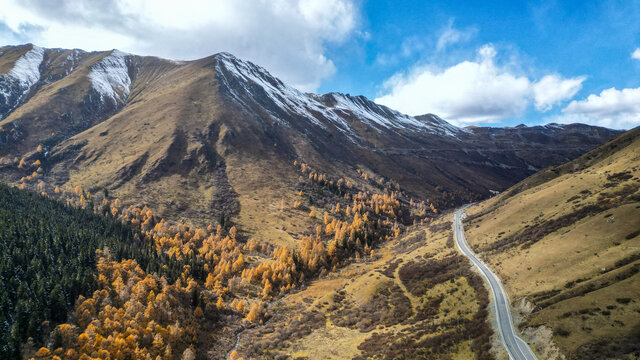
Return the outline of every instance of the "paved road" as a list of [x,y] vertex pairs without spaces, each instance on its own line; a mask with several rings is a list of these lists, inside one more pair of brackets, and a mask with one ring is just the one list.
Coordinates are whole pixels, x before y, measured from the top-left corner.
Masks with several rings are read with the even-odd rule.
[[453,228],[457,245],[463,254],[471,260],[480,270],[483,275],[489,282],[494,298],[494,308],[499,331],[502,341],[509,355],[512,360],[537,360],[537,358],[527,344],[515,334],[514,328],[510,312],[508,298],[503,288],[498,279],[485,264],[478,259],[469,247],[464,236],[464,230],[462,224],[462,220],[464,216],[464,211],[469,205],[457,210],[454,215],[454,221]]

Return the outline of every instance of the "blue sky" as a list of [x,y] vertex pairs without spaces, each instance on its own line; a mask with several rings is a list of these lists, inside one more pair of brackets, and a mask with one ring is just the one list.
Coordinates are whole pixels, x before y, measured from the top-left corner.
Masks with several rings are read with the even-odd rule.
[[[566,1],[533,2],[517,1],[477,1],[471,6],[466,2],[444,1],[403,1],[403,6],[394,6],[398,1],[369,1],[363,3],[363,28],[369,35],[367,40],[350,42],[344,46],[330,47],[330,54],[339,69],[338,75],[323,84],[321,91],[339,88],[371,96],[375,95],[375,86],[393,74],[422,61],[436,62],[444,66],[472,58],[476,49],[485,44],[493,44],[504,57],[513,56],[518,57],[523,67],[532,72],[555,71],[569,76],[588,75],[593,81],[615,84],[621,87],[638,86],[640,64],[629,56],[640,44],[640,3],[632,1],[604,2]],[[437,39],[450,24],[457,30],[469,33],[469,37],[452,46],[444,54],[436,54]],[[380,54],[398,55],[396,63],[383,66],[375,61]],[[415,42],[414,50],[409,56],[401,57],[403,42]],[[629,76],[634,69],[637,77]]]
[[[547,111],[537,111],[533,105],[520,114],[491,120],[495,125],[536,124],[552,121],[561,116],[563,107],[572,99],[579,100],[613,87],[619,90],[640,87],[640,60],[632,58],[633,51],[640,46],[640,1],[607,1],[599,2],[569,1],[489,1],[467,2],[443,1],[404,1],[400,7],[393,1],[369,1],[363,3],[363,31],[366,36],[329,49],[338,70],[337,74],[324,82],[320,88],[320,92],[337,91],[363,94],[373,99],[386,93],[382,84],[397,73],[405,73],[418,66],[429,65],[445,69],[464,61],[475,60],[478,49],[489,43],[496,51],[495,63],[507,66],[510,73],[528,77],[534,81],[550,74],[557,74],[565,78],[585,77],[581,87],[573,97],[557,104]],[[451,29],[462,34],[457,41],[443,49],[437,50],[438,39]],[[640,115],[636,114],[636,124],[640,124]]]
[[224,51],[258,63],[287,82],[305,91],[359,93],[410,115],[433,112],[458,125],[532,125],[551,122],[581,122],[619,128],[629,128],[640,125],[640,0],[612,1],[382,1],[346,0],[218,0],[214,1],[124,0],[0,0],[0,44],[31,42],[41,46],[101,50],[116,48],[141,55],[153,55],[177,59],[193,59]]

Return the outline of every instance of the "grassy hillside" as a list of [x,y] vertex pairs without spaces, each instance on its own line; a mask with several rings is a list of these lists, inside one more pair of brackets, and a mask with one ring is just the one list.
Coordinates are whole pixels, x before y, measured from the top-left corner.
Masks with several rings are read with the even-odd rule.
[[241,333],[237,353],[244,358],[357,359],[391,359],[412,357],[435,359],[492,359],[490,340],[492,332],[488,323],[488,294],[479,275],[471,271],[470,264],[465,258],[458,255],[453,246],[451,223],[444,217],[429,226],[413,230],[376,250],[374,256],[366,256],[338,271],[327,274],[285,297],[268,310],[272,317],[264,323]]
[[[493,129],[487,128],[459,129],[432,115],[412,119],[359,96],[336,94],[315,95],[303,94],[283,84],[264,69],[226,54],[213,55],[199,60],[179,62],[116,52],[84,52],[80,50],[44,49],[43,62],[38,68],[40,79],[22,97],[22,90],[11,92],[18,101],[0,121],[0,181],[13,184],[45,182],[69,191],[78,185],[94,193],[106,190],[129,205],[148,205],[165,218],[203,226],[222,217],[233,220],[244,235],[277,245],[294,244],[311,224],[308,218],[294,213],[287,214],[291,231],[282,229],[283,218],[275,211],[283,201],[289,205],[297,199],[287,191],[299,183],[300,173],[290,165],[294,160],[303,161],[333,178],[344,178],[364,190],[371,190],[370,184],[361,177],[362,170],[372,179],[392,180],[414,197],[433,202],[439,208],[448,208],[489,194],[490,190],[503,189],[538,169],[572,159],[618,133],[614,130],[580,125]],[[125,78],[126,90],[116,83],[114,99],[98,91],[90,78],[97,68],[108,65],[108,73]],[[9,69],[32,45],[3,48],[0,58],[0,74]]]
[[500,275],[516,308],[523,313],[522,330],[530,335],[539,339],[539,352],[551,351],[542,339],[547,327],[553,331],[553,340],[563,354],[570,358],[618,358],[633,354],[638,355],[640,339],[640,157],[640,128],[636,128],[569,163],[542,171],[498,196],[470,208],[465,225],[468,240],[474,248]]

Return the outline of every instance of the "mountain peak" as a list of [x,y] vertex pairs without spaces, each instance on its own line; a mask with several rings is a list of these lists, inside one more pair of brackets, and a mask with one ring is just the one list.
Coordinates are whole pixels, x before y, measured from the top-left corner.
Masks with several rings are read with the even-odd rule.
[[117,103],[124,103],[130,92],[131,79],[129,75],[129,69],[127,63],[127,58],[132,55],[116,49],[110,51],[108,55],[103,58],[97,63],[90,67],[89,79],[90,79],[93,87],[99,94],[102,101],[106,98],[110,99]]
[[[33,86],[40,80],[41,75],[40,70],[40,66],[44,58],[44,49],[32,44],[27,44],[16,48],[26,52],[20,55],[11,68],[6,74],[0,75],[0,100],[3,100],[0,104],[0,120],[7,114],[17,107],[23,99],[30,91]],[[21,48],[30,48],[29,51]]]
[[380,131],[425,131],[454,137],[461,130],[439,118],[435,121],[425,122],[378,104],[362,95],[354,95],[333,92],[322,95],[302,92],[272,75],[265,69],[249,61],[242,60],[229,53],[220,53],[213,56],[218,60],[215,66],[221,84],[225,91],[230,94],[236,103],[248,109],[262,108],[277,120],[286,123],[305,121],[325,129],[330,125],[335,126],[353,141],[357,141],[359,137],[353,129],[351,122],[359,121]]
[[239,58],[230,52],[222,51],[223,52],[219,52],[212,55],[214,58],[229,59],[227,60],[238,61],[246,61]]

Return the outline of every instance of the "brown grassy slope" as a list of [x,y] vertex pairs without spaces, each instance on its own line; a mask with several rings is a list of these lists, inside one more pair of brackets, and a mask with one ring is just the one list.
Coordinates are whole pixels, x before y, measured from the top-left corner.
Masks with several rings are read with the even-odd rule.
[[640,128],[636,128],[607,143],[601,147],[565,165],[547,170],[524,181],[502,194],[468,209],[471,218],[465,224],[468,239],[472,245],[502,278],[513,302],[525,297],[535,305],[532,313],[524,319],[523,327],[544,325],[552,328],[555,333],[554,339],[564,354],[572,358],[584,358],[617,357],[637,350],[640,322],[640,205]]
[[234,220],[246,235],[258,240],[290,242],[294,238],[285,231],[278,231],[283,225],[292,226],[298,222],[306,224],[306,216],[297,212],[284,216],[277,210],[283,198],[291,206],[298,174],[288,159],[274,155],[276,151],[268,147],[255,134],[252,123],[241,118],[241,114],[227,111],[217,92],[215,74],[205,60],[163,72],[163,77],[146,79],[141,76],[133,85],[128,105],[109,119],[65,141],[55,148],[49,161],[54,164],[47,178],[71,188],[77,185],[94,192],[109,189],[111,196],[123,198],[127,203],[149,204],[161,215],[170,219],[186,221],[200,225],[215,224],[221,214],[235,215]]
[[[573,124],[560,128],[539,127],[498,129],[480,128],[450,136],[425,130],[380,127],[360,119],[347,111],[339,115],[351,128],[353,137],[348,138],[320,113],[312,111],[322,126],[313,125],[307,114],[295,114],[270,99],[260,86],[229,70],[227,62],[242,63],[271,83],[279,82],[264,70],[226,54],[220,54],[195,61],[178,63],[157,58],[128,55],[126,61],[132,83],[130,97],[122,104],[102,103],[97,93],[91,89],[88,77],[89,68],[111,52],[88,53],[77,50],[46,49],[41,69],[41,81],[32,87],[24,103],[1,122],[8,132],[10,127],[18,127],[7,144],[0,142],[0,156],[10,158],[26,156],[40,143],[47,150],[64,140],[95,125],[132,105],[141,106],[149,97],[139,95],[155,91],[166,92],[178,85],[191,94],[186,102],[180,102],[186,97],[178,95],[173,105],[184,107],[204,101],[212,89],[207,89],[201,94],[178,84],[185,82],[175,76],[175,72],[186,74],[185,68],[216,68],[218,78],[223,78],[225,90],[217,94],[224,108],[229,111],[228,122],[237,117],[252,124],[252,132],[263,145],[275,146],[285,157],[305,159],[326,173],[337,175],[333,168],[352,173],[358,166],[384,177],[397,179],[405,189],[418,196],[433,198],[441,206],[449,207],[480,194],[489,194],[489,189],[502,189],[540,168],[573,158],[614,135],[616,131]],[[364,98],[339,95],[384,116],[395,116],[389,109],[383,108]],[[0,65],[8,68],[29,45],[9,49],[0,55]],[[317,97],[329,108],[335,105],[332,93]],[[420,121],[437,124],[431,116],[422,116]],[[147,102],[148,112],[153,112],[156,104]],[[172,78],[176,83],[155,80]],[[225,65],[219,66],[220,59],[225,59]],[[157,88],[158,83],[168,88]],[[0,130],[0,140],[5,138]],[[5,181],[11,177],[3,174]],[[209,85],[218,86],[213,80]]]
[[23,55],[31,49],[30,47],[25,45],[25,46],[16,47],[10,46],[0,47],[0,52],[3,56],[0,56],[0,75],[8,73],[13,67],[16,61]]
[[434,359],[468,359],[478,355],[480,359],[489,358],[490,336],[491,332],[486,321],[488,296],[479,276],[470,271],[470,264],[454,251],[449,222],[441,218],[431,226],[414,230],[377,250],[374,257],[366,257],[340,270],[312,282],[307,286],[287,296],[271,311],[271,318],[263,324],[243,332],[238,352],[246,358],[274,358],[288,356],[292,358],[323,359],[405,358],[409,356]]
[[547,167],[507,189],[502,196],[505,198],[513,196],[518,193],[554,179],[559,176],[577,172],[585,169],[610,156],[621,149],[636,141],[637,136],[637,129],[634,129],[611,139],[602,145],[571,161],[563,163],[559,165]]
[[[40,157],[42,172],[30,184],[34,189],[39,180],[70,189],[78,185],[91,192],[108,190],[112,197],[119,197],[127,204],[148,205],[165,218],[204,226],[229,217],[238,224],[242,235],[280,245],[294,246],[300,234],[309,229],[313,222],[298,213],[278,212],[282,200],[288,208],[297,199],[294,190],[300,175],[290,164],[295,160],[301,160],[334,179],[344,177],[360,188],[372,189],[379,178],[389,179],[417,198],[429,200],[440,209],[478,198],[492,189],[501,189],[531,173],[531,166],[540,167],[574,157],[610,137],[615,131],[581,125],[570,125],[560,129],[541,127],[519,130],[478,129],[473,132],[458,133],[457,137],[405,129],[377,128],[348,112],[341,115],[354,131],[357,141],[344,136],[332,121],[316,113],[320,126],[306,116],[287,110],[265,94],[263,88],[228,69],[229,55],[221,54],[190,62],[176,62],[150,57],[128,56],[126,61],[131,79],[131,91],[124,103],[101,102],[88,77],[91,66],[109,54],[47,49],[41,70],[43,82],[35,85],[26,102],[0,123],[0,180],[18,184],[21,178],[32,174],[38,167],[18,168],[20,158],[26,158],[31,165]],[[545,154],[540,165],[523,154]],[[278,82],[253,64],[248,64],[253,71],[260,72],[268,81]],[[362,104],[380,110],[374,103],[359,97]],[[65,61],[69,56],[78,57],[74,68]],[[360,178],[360,168],[370,175],[369,182]],[[15,126],[20,137],[6,136]],[[38,144],[43,146],[43,154],[35,153]],[[499,141],[492,141],[499,132]]]
[[[94,107],[88,97],[91,86],[88,76],[89,67],[108,55],[108,51],[100,53],[87,53],[83,55],[83,63],[70,74],[48,84],[36,84],[30,92],[30,97],[27,102],[18,107],[5,118],[0,121],[0,125],[7,129],[14,127],[19,134],[19,141],[14,141],[0,148],[0,154],[5,155],[25,154],[35,150],[38,145],[50,146],[63,139],[87,128],[104,118],[112,109],[105,109],[104,113],[94,111]],[[44,61],[51,61],[54,66],[66,53],[46,52]],[[52,71],[41,75],[42,79],[48,76],[55,78],[61,76],[54,72],[62,70],[52,66]]]
[[[52,132],[61,142],[45,148],[50,154],[42,159],[44,171],[39,178],[50,184],[65,187],[69,190],[78,185],[91,192],[108,190],[111,197],[120,197],[127,204],[148,204],[166,218],[205,226],[218,221],[221,215],[231,216],[243,234],[257,240],[295,247],[295,239],[314,224],[305,213],[279,210],[283,200],[289,209],[297,199],[295,188],[300,173],[292,166],[293,159],[302,158],[314,161],[336,178],[344,174],[344,165],[329,162],[300,134],[292,133],[267,116],[258,118],[237,110],[219,91],[215,70],[215,56],[184,64],[148,57],[133,57],[137,71],[131,85],[131,92],[124,107],[103,122],[97,122],[74,136],[74,129],[66,128],[69,119],[59,116],[59,111],[87,96],[90,85],[87,76],[89,67],[108,53],[95,54],[69,75],[40,89],[30,100],[4,120],[2,124],[12,124],[17,118],[22,129],[28,129],[22,140],[3,148],[9,155],[26,153],[30,164],[41,155],[34,153],[38,143],[47,143]],[[5,181],[13,182],[32,173],[38,166],[18,169],[17,162],[5,165]],[[356,169],[348,169],[353,176]]]

